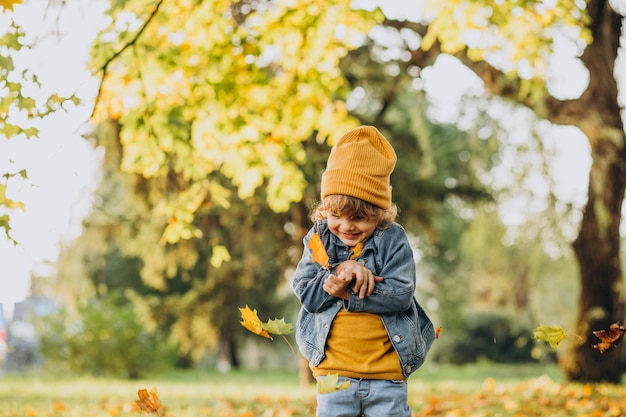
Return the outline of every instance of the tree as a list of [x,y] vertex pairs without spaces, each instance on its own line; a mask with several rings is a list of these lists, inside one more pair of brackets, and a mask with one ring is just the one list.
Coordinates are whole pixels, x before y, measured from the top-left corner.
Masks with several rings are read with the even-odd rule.
[[[581,286],[576,331],[581,338],[580,343],[574,343],[561,364],[568,379],[576,381],[604,381],[619,383],[622,375],[621,355],[618,350],[602,355],[592,347],[596,339],[592,330],[607,329],[610,324],[624,320],[624,305],[619,231],[626,179],[626,137],[619,103],[615,64],[619,49],[622,17],[607,0],[591,0],[584,3],[568,1],[548,5],[540,1],[509,2],[477,1],[472,2],[451,0],[436,3],[432,19],[427,26],[409,25],[423,35],[421,49],[413,51],[412,62],[424,66],[434,62],[435,57],[444,52],[458,58],[479,76],[490,93],[514,101],[531,109],[540,117],[553,123],[578,127],[588,137],[593,159],[589,180],[588,198],[578,235],[573,244],[580,271]],[[547,81],[548,60],[552,55],[556,35],[568,36],[580,46],[580,59],[589,73],[589,83],[579,98],[560,99],[549,94]],[[489,39],[479,36],[473,39],[481,31],[490,35]]]
[[[170,199],[152,207],[152,218],[164,220],[163,242],[172,244],[201,234],[193,216],[205,205],[228,206],[223,178],[231,181],[242,201],[261,191],[271,210],[283,212],[302,198],[303,176],[300,167],[307,155],[302,143],[313,133],[317,141],[332,144],[338,135],[357,122],[345,106],[352,90],[339,69],[340,59],[365,42],[367,31],[378,22],[404,36],[410,33],[421,35],[419,48],[408,41],[403,43],[404,52],[395,62],[425,68],[443,53],[457,57],[482,79],[488,92],[526,106],[553,123],[576,125],[588,136],[595,162],[590,173],[588,202],[574,247],[579,264],[582,284],[577,331],[584,343],[575,344],[563,366],[571,380],[618,382],[622,374],[617,350],[601,357],[593,348],[593,331],[623,319],[622,278],[619,260],[619,228],[624,188],[624,128],[619,112],[614,66],[618,49],[621,18],[607,1],[591,0],[582,8],[573,0],[548,4],[534,0],[515,2],[449,0],[432,3],[433,11],[426,22],[383,20],[380,11],[352,10],[348,1],[329,1],[324,3],[240,1],[190,1],[172,2],[135,0],[112,5],[110,26],[104,30],[94,46],[93,65],[103,80],[94,118],[97,122],[109,117],[120,120],[124,170],[152,179]],[[590,72],[589,86],[579,98],[560,100],[550,95],[545,78],[556,32],[581,44],[581,60]],[[408,71],[415,80],[420,71]],[[384,108],[388,97],[383,96],[380,105]]]
[[223,186],[222,194],[229,207],[205,205],[194,214],[193,226],[203,231],[202,237],[194,236],[174,244],[164,243],[160,237],[168,223],[165,217],[149,217],[155,206],[168,196],[160,180],[120,171],[122,147],[119,136],[119,124],[111,120],[101,124],[94,134],[97,145],[103,150],[102,180],[95,192],[93,212],[83,221],[83,234],[64,249],[60,258],[56,287],[59,295],[68,302],[80,304],[93,295],[104,297],[113,292],[123,294],[125,300],[133,302],[147,328],[160,330],[169,335],[180,349],[180,363],[189,365],[209,351],[216,351],[231,367],[239,364],[238,347],[242,334],[248,336],[244,329],[233,324],[239,321],[238,307],[252,303],[263,312],[284,313],[284,301],[276,290],[285,284],[284,271],[291,263],[288,249],[292,239],[286,231],[287,213],[274,213],[257,195],[240,200],[233,186],[225,178],[213,178]]
[[[337,63],[360,35],[383,16],[349,10],[345,1],[330,3],[328,9],[301,1],[292,5],[257,2],[197,1],[166,2],[135,1],[113,4],[109,12],[112,20],[94,45],[92,65],[103,80],[93,119],[96,124],[111,118],[120,123],[121,170],[140,177],[134,192],[145,195],[143,214],[154,225],[160,224],[161,245],[139,224],[137,234],[123,244],[125,253],[145,260],[141,274],[146,283],[167,292],[176,281],[187,282],[187,288],[163,298],[142,298],[154,315],[177,323],[174,333],[188,351],[197,351],[215,338],[207,337],[207,322],[202,313],[221,323],[210,323],[224,335],[232,334],[236,305],[251,299],[270,301],[268,297],[258,297],[258,291],[272,293],[281,274],[280,252],[267,253],[277,247],[258,241],[271,233],[252,235],[246,228],[282,231],[285,224],[284,214],[302,195],[304,184],[301,168],[307,156],[303,142],[308,139],[319,145],[358,123],[348,116],[342,97],[346,93]],[[275,261],[275,266],[258,269],[265,259]],[[259,279],[259,272],[274,283],[265,286]],[[220,291],[221,297],[211,297],[211,289]]]
[[[26,36],[26,32],[14,18],[13,8],[23,0],[11,0],[9,1],[0,1],[0,24],[7,29],[0,36],[0,139],[13,141],[38,139],[39,133],[38,122],[54,112],[66,109],[73,104],[78,104],[78,99],[74,96],[65,96],[55,93],[50,94],[43,91],[36,73],[32,68],[25,68],[15,58],[32,48],[31,39]],[[13,199],[7,191],[16,182],[28,181],[28,175],[22,161],[15,160],[10,149],[5,148],[1,153],[0,190],[0,229],[9,241],[18,244],[11,235],[11,213],[16,209],[25,210],[24,202]]]

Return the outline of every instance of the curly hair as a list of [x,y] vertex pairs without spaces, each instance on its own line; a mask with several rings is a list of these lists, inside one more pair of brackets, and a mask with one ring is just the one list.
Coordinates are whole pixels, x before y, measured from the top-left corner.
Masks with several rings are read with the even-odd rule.
[[326,197],[314,206],[311,215],[312,221],[325,220],[329,214],[338,214],[347,216],[351,218],[363,218],[376,221],[376,227],[379,229],[384,229],[394,222],[397,216],[398,212],[397,206],[393,202],[388,209],[383,209],[363,200],[353,197],[345,195],[334,194]]

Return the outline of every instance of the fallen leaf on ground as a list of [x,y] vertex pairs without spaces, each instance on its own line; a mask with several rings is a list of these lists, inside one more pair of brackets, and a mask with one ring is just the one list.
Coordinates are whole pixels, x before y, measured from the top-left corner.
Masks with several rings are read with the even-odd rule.
[[162,404],[156,387],[153,387],[149,392],[145,389],[141,389],[137,392],[139,399],[134,402],[134,406],[135,406],[140,410],[150,413],[157,413],[162,408]]

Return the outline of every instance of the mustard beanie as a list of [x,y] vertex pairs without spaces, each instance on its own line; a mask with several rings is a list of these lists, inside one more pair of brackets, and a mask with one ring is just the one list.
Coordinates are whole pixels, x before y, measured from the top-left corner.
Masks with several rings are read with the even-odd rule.
[[326,169],[322,175],[321,186],[321,198],[335,194],[348,195],[368,202],[383,209],[387,209],[392,205],[391,193],[390,176],[395,167],[396,155],[392,147],[385,137],[374,126],[360,126],[348,132],[342,136],[332,149],[328,159]]

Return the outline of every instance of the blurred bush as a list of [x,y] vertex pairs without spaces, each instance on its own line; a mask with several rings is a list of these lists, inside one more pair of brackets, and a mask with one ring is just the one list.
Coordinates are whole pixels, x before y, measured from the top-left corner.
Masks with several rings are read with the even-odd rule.
[[78,309],[75,317],[65,309],[44,319],[41,333],[41,344],[40,349],[49,370],[66,371],[95,375],[123,377],[135,379],[149,373],[162,371],[170,368],[177,358],[176,349],[166,342],[166,337],[157,333],[148,331],[138,319],[131,303],[116,294],[103,297],[95,297]]
[[473,363],[483,359],[499,363],[513,363],[536,362],[535,343],[533,336],[533,328],[520,322],[520,318],[508,313],[496,311],[481,311],[465,314],[463,318],[463,325],[449,332],[444,329],[440,338],[435,345],[430,360],[441,363],[460,364]]

